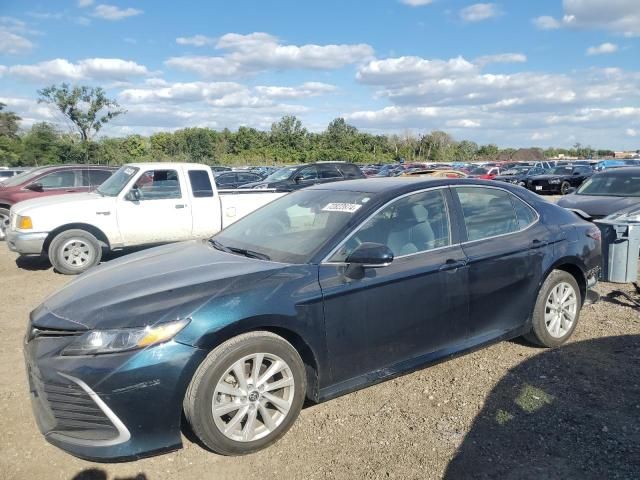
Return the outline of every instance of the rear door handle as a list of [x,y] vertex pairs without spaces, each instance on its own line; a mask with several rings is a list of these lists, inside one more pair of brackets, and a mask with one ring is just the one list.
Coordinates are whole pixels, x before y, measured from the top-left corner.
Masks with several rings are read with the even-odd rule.
[[175,207],[177,209],[182,209],[186,207],[188,205],[182,204],[176,204]]
[[449,271],[454,272],[459,268],[466,266],[467,262],[463,260],[448,259],[439,269],[439,271]]
[[537,239],[533,239],[531,242],[531,248],[537,248],[543,246],[543,242],[541,240]]

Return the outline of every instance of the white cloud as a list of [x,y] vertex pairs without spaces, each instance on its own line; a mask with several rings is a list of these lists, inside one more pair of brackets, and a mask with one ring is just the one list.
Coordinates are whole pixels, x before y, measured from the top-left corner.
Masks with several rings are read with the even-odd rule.
[[255,87],[256,91],[268,98],[277,99],[293,99],[313,97],[322,95],[334,92],[337,88],[333,85],[319,82],[308,82],[296,87],[268,86],[259,86]]
[[232,93],[247,92],[246,87],[237,83],[231,82],[192,82],[168,84],[163,80],[160,85],[151,83],[151,88],[132,88],[123,90],[118,96],[125,102],[132,103],[161,102],[176,102],[180,103],[202,101],[221,98]]
[[33,47],[33,43],[25,37],[0,28],[0,53],[5,54],[16,55],[29,52]]
[[640,130],[632,129],[633,128],[629,128],[625,130],[626,135],[633,137],[640,136]]
[[482,67],[490,64],[499,63],[523,63],[527,61],[526,55],[519,53],[501,53],[503,54],[498,54],[482,56],[475,59],[474,63]]
[[253,73],[273,69],[335,69],[370,58],[373,54],[373,49],[367,44],[317,45],[309,44],[300,46],[283,44],[275,37],[263,32],[255,32],[247,35],[233,33],[225,34],[216,42],[215,49],[227,51],[223,56],[183,56],[170,58],[164,63],[170,67],[193,72],[205,77],[226,77]]
[[17,55],[30,52],[34,46],[33,42],[27,37],[30,35],[34,35],[39,33],[28,28],[25,22],[12,17],[0,16],[0,54]]
[[597,46],[593,46],[588,48],[586,52],[587,55],[591,56],[595,55],[608,54],[614,53],[618,51],[618,46],[615,44],[606,42]]
[[84,8],[89,6],[93,4],[94,2],[94,0],[78,0],[77,2],[77,6],[80,8]]
[[104,4],[100,4],[95,7],[92,16],[100,18],[111,21],[116,21],[124,19],[130,17],[142,14],[143,12],[142,10],[129,7],[129,8],[120,9],[119,7],[111,5]]
[[85,79],[108,80],[123,80],[130,77],[143,76],[150,74],[147,68],[134,62],[115,58],[92,58],[81,60],[75,64],[65,59],[59,58],[30,65],[15,65],[8,68],[8,74],[28,80],[38,82],[56,79],[76,81]]
[[216,40],[213,38],[198,34],[191,37],[180,37],[176,38],[176,43],[180,45],[190,45],[198,47],[201,47],[215,44]]
[[533,18],[533,22],[536,27],[542,30],[553,30],[561,28],[562,24],[561,22],[550,16],[539,16],[541,17]]
[[487,20],[498,16],[502,13],[496,3],[477,3],[464,8],[459,12],[460,18],[466,22],[477,22]]
[[536,141],[543,140],[547,140],[551,138],[553,135],[549,132],[534,132],[531,136],[531,140]]
[[428,5],[433,3],[433,0],[399,0],[401,4],[402,3],[409,6],[415,7]]
[[430,78],[436,79],[448,76],[476,71],[477,66],[461,57],[454,58],[446,61],[437,59],[429,60],[414,56],[402,56],[404,57],[391,58],[383,60],[373,60],[359,68],[356,77],[360,82],[374,85],[402,83],[406,84],[416,80]]
[[446,126],[450,127],[469,128],[477,128],[481,126],[480,122],[465,118],[465,119],[454,120],[450,120],[446,122]]
[[539,17],[533,21],[539,28],[550,29],[563,27],[567,28],[590,29],[600,29],[627,36],[640,36],[640,2],[636,0],[563,0],[564,15],[560,20],[547,16]]

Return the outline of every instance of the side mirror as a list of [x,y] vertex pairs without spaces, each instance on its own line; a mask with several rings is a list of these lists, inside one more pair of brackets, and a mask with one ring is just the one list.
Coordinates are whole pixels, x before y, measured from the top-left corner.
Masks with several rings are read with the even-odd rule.
[[359,245],[349,256],[346,260],[346,263],[359,265],[363,267],[370,267],[372,268],[388,266],[394,259],[394,255],[388,246],[382,244],[366,242]]
[[293,179],[296,184],[300,184],[304,178],[302,175],[298,175],[293,178],[295,179]]
[[136,202],[140,200],[141,196],[139,189],[134,187],[126,194],[125,199],[129,201]]
[[576,176],[581,174],[579,173],[581,172],[577,172],[577,171],[572,174]]
[[36,182],[24,187],[27,189],[36,192],[42,192],[43,190],[43,185],[40,183]]

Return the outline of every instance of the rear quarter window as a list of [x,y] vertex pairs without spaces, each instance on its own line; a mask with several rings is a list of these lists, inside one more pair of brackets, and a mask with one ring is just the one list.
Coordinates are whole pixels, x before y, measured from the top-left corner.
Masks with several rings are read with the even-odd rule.
[[338,166],[338,168],[342,173],[345,179],[351,179],[362,178],[363,175],[359,168],[355,165],[346,163]]
[[213,190],[211,182],[209,176],[208,172],[204,170],[190,170],[188,174],[194,198],[213,197]]

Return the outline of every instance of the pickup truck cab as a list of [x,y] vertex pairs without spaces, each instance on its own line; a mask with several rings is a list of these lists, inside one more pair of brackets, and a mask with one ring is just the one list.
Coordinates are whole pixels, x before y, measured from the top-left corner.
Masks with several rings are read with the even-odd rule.
[[142,163],[124,165],[93,192],[64,195],[21,202],[12,207],[6,236],[9,249],[24,255],[38,255],[47,256],[57,271],[64,274],[78,274],[99,263],[103,252],[129,247],[173,242],[196,238],[208,238],[246,214],[285,194],[267,191],[229,191],[222,193],[217,191],[211,170],[206,165],[178,163]]

